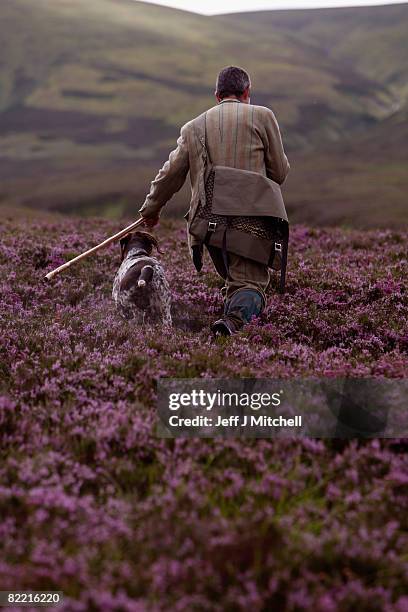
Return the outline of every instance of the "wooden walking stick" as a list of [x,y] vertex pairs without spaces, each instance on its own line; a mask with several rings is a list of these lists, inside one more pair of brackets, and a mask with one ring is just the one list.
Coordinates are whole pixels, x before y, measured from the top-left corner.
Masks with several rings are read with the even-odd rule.
[[94,253],[113,242],[121,238],[144,223],[145,219],[142,217],[130,225],[114,235],[108,238],[101,243],[95,246],[58,267],[45,275],[45,279],[49,280],[64,270],[68,268],[75,263]]

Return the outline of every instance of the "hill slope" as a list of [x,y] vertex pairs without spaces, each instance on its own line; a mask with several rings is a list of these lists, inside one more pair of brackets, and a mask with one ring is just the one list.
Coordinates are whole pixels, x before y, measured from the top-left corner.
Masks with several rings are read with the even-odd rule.
[[[408,21],[407,5],[364,10],[350,9],[340,19],[335,11],[298,11],[207,17],[129,0],[37,0],[4,0],[0,5],[3,51],[0,61],[0,202],[73,211],[85,210],[115,215],[133,212],[145,195],[149,182],[173,147],[180,125],[213,103],[212,93],[216,72],[228,63],[244,64],[253,75],[253,102],[273,107],[281,124],[286,146],[296,163],[286,189],[289,211],[296,220],[305,200],[305,176],[314,160],[316,167],[326,166],[323,183],[330,182],[331,188],[320,188],[321,182],[311,191],[312,209],[325,208],[330,222],[338,222],[337,203],[345,197],[347,210],[359,206],[339,181],[333,193],[339,159],[335,144],[352,135],[357,142],[405,102],[406,46],[400,35]],[[362,160],[366,159],[359,192],[367,206],[373,195],[364,188],[367,176],[374,178],[376,171],[370,161],[373,151],[382,146],[375,137]],[[400,198],[393,164],[384,174],[390,188],[389,219],[399,219]],[[383,53],[382,70],[374,70],[373,48]],[[186,209],[186,190],[177,198],[175,210]],[[385,222],[381,214],[375,214],[369,222],[379,225]],[[354,29],[350,26],[355,13],[358,17]],[[407,145],[402,144],[401,155],[405,155]],[[355,222],[348,213],[346,221]]]
[[256,25],[259,31],[278,31],[287,35],[291,34],[316,47],[327,56],[352,74],[363,75],[394,90],[398,95],[408,96],[408,48],[407,31],[408,9],[407,3],[394,5],[287,11],[260,11],[229,15],[224,18],[231,23]]

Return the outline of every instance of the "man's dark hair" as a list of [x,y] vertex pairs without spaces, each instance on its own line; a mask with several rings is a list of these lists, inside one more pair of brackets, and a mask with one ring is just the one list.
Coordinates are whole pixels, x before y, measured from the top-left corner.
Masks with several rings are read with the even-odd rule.
[[222,69],[217,77],[216,88],[216,94],[222,99],[229,96],[241,97],[244,92],[251,84],[249,74],[241,68],[233,66],[229,66]]

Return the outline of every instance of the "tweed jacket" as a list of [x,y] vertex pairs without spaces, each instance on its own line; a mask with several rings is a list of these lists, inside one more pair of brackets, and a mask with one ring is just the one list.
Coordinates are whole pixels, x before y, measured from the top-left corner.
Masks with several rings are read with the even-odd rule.
[[[290,168],[288,160],[285,154],[278,124],[273,112],[265,107],[242,103],[235,99],[226,99],[207,111],[206,118],[206,145],[213,164],[232,167],[259,173],[280,184],[284,182]],[[143,205],[139,211],[144,218],[158,215],[169,200],[183,185],[190,171],[191,194],[190,207],[186,217],[189,224],[197,209],[200,199],[205,197],[203,179],[203,145],[200,133],[196,128],[202,120],[203,114],[182,126],[176,149],[171,152],[169,158],[151,183],[151,187]],[[189,242],[190,248],[195,242],[189,234]]]

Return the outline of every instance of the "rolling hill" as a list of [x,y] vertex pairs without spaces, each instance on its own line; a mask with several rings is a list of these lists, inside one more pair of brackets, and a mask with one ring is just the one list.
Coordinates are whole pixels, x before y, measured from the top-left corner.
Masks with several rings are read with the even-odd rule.
[[[342,223],[360,226],[400,225],[406,215],[406,192],[408,181],[404,167],[408,158],[406,115],[408,48],[408,5],[382,7],[299,11],[274,11],[209,17],[129,0],[3,0],[0,6],[2,53],[0,59],[0,204],[114,216],[133,215],[144,198],[150,182],[173,146],[181,125],[213,103],[214,78],[221,67],[231,63],[245,66],[253,76],[253,103],[272,107],[279,119],[293,169],[284,190],[291,219],[319,223]],[[187,206],[187,186],[176,198],[171,210],[177,214]]]

